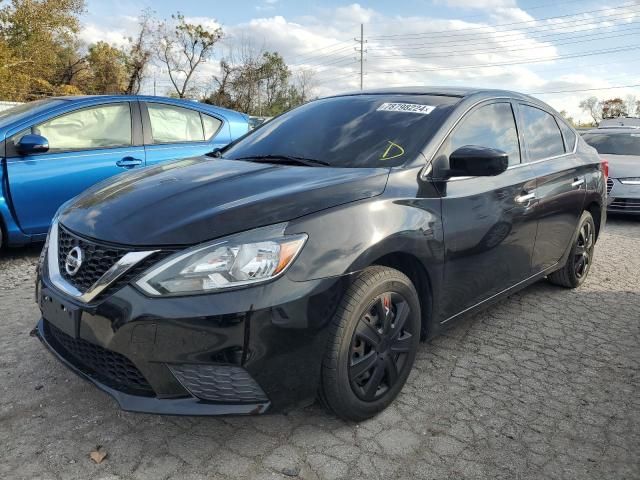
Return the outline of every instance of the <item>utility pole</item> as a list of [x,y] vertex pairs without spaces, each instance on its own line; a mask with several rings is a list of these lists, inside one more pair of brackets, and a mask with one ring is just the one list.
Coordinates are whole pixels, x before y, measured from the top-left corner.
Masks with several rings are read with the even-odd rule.
[[354,38],[355,42],[359,42],[360,46],[355,48],[356,52],[360,52],[360,88],[362,91],[363,87],[364,63],[364,54],[367,51],[364,49],[364,45],[366,42],[364,39],[364,27],[361,22],[360,34],[360,38]]

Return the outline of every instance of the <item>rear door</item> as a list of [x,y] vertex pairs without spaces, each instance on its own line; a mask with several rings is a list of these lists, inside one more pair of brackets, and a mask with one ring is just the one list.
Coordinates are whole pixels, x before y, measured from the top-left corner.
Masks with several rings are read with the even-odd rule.
[[[32,125],[18,127],[7,135],[7,168],[10,193],[20,227],[24,233],[33,234],[46,233],[53,216],[60,205],[97,182],[130,169],[144,166],[145,154],[142,142],[140,118],[136,110],[137,106],[125,101],[118,101],[71,110]],[[49,141],[49,152],[24,156],[17,154],[15,144],[26,133],[34,133],[44,136]]]
[[525,150],[524,158],[533,170],[538,180],[535,192],[536,198],[536,216],[538,220],[538,227],[532,261],[532,267],[535,273],[539,272],[556,264],[564,254],[576,229],[583,208],[586,191],[586,168],[575,154],[577,138],[574,132],[559,119],[552,114],[532,104],[518,103],[519,124],[524,138]]
[[203,155],[224,146],[230,142],[229,128],[223,118],[181,106],[156,102],[141,102],[147,164],[150,165],[165,161],[186,158]]
[[530,165],[521,162],[520,141],[515,122],[513,108],[509,100],[480,105],[466,115],[455,128],[441,148],[434,161],[448,165],[448,156],[460,146],[471,145],[494,148],[507,152],[509,156],[509,168],[501,174],[491,177],[453,177],[442,183],[442,212],[445,247],[444,291],[448,293],[443,300],[444,316],[448,318],[528,278],[531,274],[531,256],[533,249],[537,222],[532,212],[534,203],[532,194],[535,190],[536,180]]

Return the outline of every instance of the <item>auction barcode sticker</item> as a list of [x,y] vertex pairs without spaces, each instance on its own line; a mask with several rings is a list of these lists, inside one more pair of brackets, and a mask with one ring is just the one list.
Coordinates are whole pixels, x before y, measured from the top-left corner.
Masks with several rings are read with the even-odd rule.
[[436,108],[433,106],[419,104],[401,103],[384,103],[377,108],[378,111],[384,111],[405,112],[423,114],[429,114]]

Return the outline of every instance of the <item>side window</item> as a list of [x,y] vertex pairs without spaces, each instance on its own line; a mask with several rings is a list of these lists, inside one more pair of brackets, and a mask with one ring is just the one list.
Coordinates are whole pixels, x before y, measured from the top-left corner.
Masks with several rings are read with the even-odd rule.
[[449,142],[450,153],[461,146],[474,145],[502,150],[509,155],[509,165],[520,164],[520,153],[518,137],[512,108],[510,103],[504,102],[482,106],[463,118],[450,137]]
[[199,112],[194,110],[170,105],[151,103],[147,104],[151,126],[151,131],[154,143],[173,143],[203,141],[205,140],[202,123]]
[[[132,144],[132,127],[130,107],[128,103],[118,103],[83,109],[65,114],[32,127],[30,133],[41,135],[48,139],[50,152],[128,146]],[[18,141],[25,134],[29,133],[28,129],[13,137],[14,143]]]
[[562,120],[558,120],[557,122],[561,130],[564,139],[565,149],[566,152],[572,152],[574,148],[576,140],[576,135],[574,131]]
[[218,131],[222,123],[219,119],[210,116],[203,113],[201,113],[204,130],[204,135],[206,140],[213,138]]
[[565,152],[563,140],[561,133],[554,117],[548,113],[538,108],[521,104],[520,109],[522,113],[523,129],[523,133],[528,153],[528,158],[530,162],[564,154]]

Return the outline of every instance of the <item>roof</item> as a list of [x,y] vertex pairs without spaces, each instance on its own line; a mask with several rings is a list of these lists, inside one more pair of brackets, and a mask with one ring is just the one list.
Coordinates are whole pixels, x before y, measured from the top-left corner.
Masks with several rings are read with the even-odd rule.
[[516,92],[505,90],[470,87],[423,86],[409,86],[405,87],[399,87],[376,89],[370,89],[347,92],[328,96],[331,97],[357,95],[396,94],[446,96],[462,98],[473,96],[485,96],[489,97],[504,96],[523,99],[532,99],[532,97]]
[[621,128],[626,129],[631,128],[640,129],[640,118],[630,117],[619,117],[615,118],[603,119],[598,126],[598,129],[617,129]]
[[618,127],[612,126],[614,127],[594,128],[580,133],[583,134],[605,134],[609,135],[614,134],[631,134],[640,135],[640,127]]
[[78,95],[74,96],[66,96],[50,97],[58,100],[67,101],[115,100],[131,101],[135,100],[152,102],[153,101],[159,101],[178,105],[182,104],[189,105],[196,105],[200,108],[218,112],[222,114],[226,113],[230,116],[236,116],[248,117],[246,114],[236,111],[201,102],[191,99],[182,99],[162,96],[140,95]]

